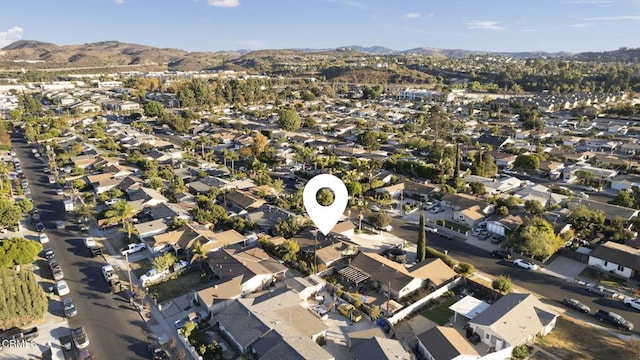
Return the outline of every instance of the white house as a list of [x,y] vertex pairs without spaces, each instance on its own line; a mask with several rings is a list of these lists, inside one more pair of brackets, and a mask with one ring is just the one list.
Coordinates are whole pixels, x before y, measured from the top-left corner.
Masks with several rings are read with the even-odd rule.
[[627,245],[621,244],[611,241],[607,241],[592,251],[589,255],[588,265],[601,270],[601,271],[611,273],[621,277],[629,279],[640,269],[640,250],[631,247]]

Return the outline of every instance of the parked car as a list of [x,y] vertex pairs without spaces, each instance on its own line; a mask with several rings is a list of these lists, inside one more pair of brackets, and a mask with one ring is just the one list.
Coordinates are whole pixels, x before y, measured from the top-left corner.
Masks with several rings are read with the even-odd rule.
[[525,269],[530,270],[538,270],[539,268],[539,266],[538,265],[526,260],[522,259],[515,259],[513,263],[518,266]]
[[505,260],[509,260],[512,258],[512,254],[511,251],[503,249],[496,249],[491,252],[491,255],[494,257]]
[[505,237],[500,235],[494,234],[492,237],[491,242],[495,244],[499,244],[503,242],[505,239]]
[[154,282],[158,281],[162,279],[166,276],[170,274],[169,270],[168,269],[164,271],[159,272],[155,269],[151,269],[148,271],[140,277],[140,280],[142,284],[142,286],[145,286],[152,282]]
[[49,248],[45,249],[44,248],[42,255],[43,253],[43,257],[48,260],[54,258],[54,254],[55,255],[53,250]]
[[175,322],[176,328],[179,330],[183,328],[187,322],[195,322],[196,324],[207,319],[208,315],[206,312],[202,311],[200,312],[192,312],[190,313],[185,317],[176,321]]
[[60,230],[65,229],[65,225],[64,221],[60,220],[56,220],[58,221],[55,221],[56,229]]
[[35,226],[35,230],[38,232],[44,232],[46,228],[44,224],[41,222],[37,222]]
[[85,246],[90,249],[98,246],[94,238],[92,237],[84,237],[83,240]]
[[104,201],[105,205],[110,206],[112,206],[120,200],[121,199],[113,198],[115,199],[111,199]]
[[608,298],[612,298],[617,294],[612,290],[611,290],[599,285],[594,285],[586,287],[586,290],[591,293],[604,297]]
[[64,193],[64,192],[61,188],[57,188],[56,190],[56,194],[59,195],[63,195]]
[[53,279],[57,281],[57,280],[61,280],[64,278],[64,274],[61,267],[60,266],[56,259],[52,257],[51,259],[47,260],[47,264],[51,273]]
[[476,237],[480,240],[484,240],[488,239],[491,235],[488,231],[484,231],[484,230]]
[[58,280],[55,285],[55,289],[56,293],[60,296],[68,295],[70,292],[70,290],[66,281],[64,280]]
[[63,305],[64,313],[65,317],[70,318],[76,315],[77,315],[77,309],[72,299],[70,298],[65,298],[63,301]]
[[633,330],[634,326],[631,322],[627,320],[619,314],[612,312],[608,312],[600,309],[595,313],[595,317],[601,322],[607,322],[616,327],[622,330],[629,331]]
[[427,226],[425,226],[425,229],[427,232],[436,233],[438,232],[438,229],[436,228],[431,227]]
[[123,256],[129,254],[129,255],[133,253],[141,251],[147,248],[145,243],[132,243],[130,244],[129,244],[125,247],[121,249],[121,253]]
[[435,214],[437,213],[442,212],[445,210],[443,209],[438,205],[437,205],[430,209],[431,213]]
[[48,235],[44,233],[40,233],[39,236],[39,242],[42,244],[50,243],[48,242],[50,241]]
[[171,359],[169,353],[165,350],[161,344],[155,343],[156,344],[151,344],[148,346],[148,350],[151,355],[153,360],[167,360]]
[[81,349],[85,348],[90,345],[89,344],[89,339],[86,331],[84,327],[80,327],[72,329],[72,335],[73,341],[76,347],[76,348]]
[[636,298],[626,297],[623,301],[624,304],[629,306],[637,310],[640,310],[640,298]]
[[576,299],[571,298],[567,298],[565,297],[562,301],[562,303],[566,306],[584,313],[590,313],[590,308],[578,300]]

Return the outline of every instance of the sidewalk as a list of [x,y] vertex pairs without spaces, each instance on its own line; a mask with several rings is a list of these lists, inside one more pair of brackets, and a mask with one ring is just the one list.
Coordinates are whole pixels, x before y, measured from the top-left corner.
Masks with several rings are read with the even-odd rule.
[[[167,344],[171,338],[176,338],[176,352],[184,351],[184,354],[191,354],[183,345],[182,342],[178,341],[178,334],[176,328],[167,321],[155,304],[155,303],[148,293],[143,302],[148,305],[145,309],[137,310],[140,316],[160,344]],[[104,256],[108,264],[121,269],[127,270],[127,265],[126,260],[113,246],[110,241],[106,239],[102,231],[98,229],[95,220],[91,220],[89,231],[89,235],[97,239],[102,239],[106,251]],[[132,271],[130,275],[133,286],[139,286],[139,281]],[[132,287],[129,284],[127,291]]]

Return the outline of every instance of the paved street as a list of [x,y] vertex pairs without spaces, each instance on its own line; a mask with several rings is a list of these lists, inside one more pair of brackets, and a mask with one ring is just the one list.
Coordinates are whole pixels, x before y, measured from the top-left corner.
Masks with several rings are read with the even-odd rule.
[[[42,164],[32,156],[30,146],[21,138],[14,136],[13,142],[16,152],[22,163],[25,174],[30,184],[34,203],[40,211],[42,221],[47,227],[47,233],[51,241],[45,246],[53,249],[62,267],[71,292],[68,296],[74,298],[79,314],[69,320],[69,325],[50,330],[56,336],[68,332],[70,328],[84,326],[87,330],[91,344],[90,348],[97,359],[110,359],[115,357],[119,359],[148,359],[147,345],[151,336],[138,312],[131,307],[123,294],[110,294],[101,274],[100,267],[105,264],[101,258],[91,259],[84,250],[81,238],[84,234],[70,230],[55,230],[54,221],[66,219],[68,225],[71,219],[70,215],[65,214],[61,196],[55,194],[55,185],[49,184],[46,175],[42,173]],[[60,301],[54,296],[54,303]]]
[[[493,276],[506,275],[510,277],[515,285],[528,290],[541,296],[543,300],[552,305],[562,307],[560,301],[565,297],[576,298],[590,307],[593,314],[598,308],[616,312],[635,324],[640,324],[640,312],[624,305],[620,300],[599,297],[592,295],[585,290],[585,284],[574,277],[583,269],[585,265],[560,256],[550,264],[537,271],[528,271],[515,266],[511,262],[497,259],[490,256],[490,251],[499,247],[487,240],[481,241],[472,237],[464,240],[444,238],[438,234],[427,233],[428,245],[441,251],[445,251],[456,260],[473,264],[479,271]],[[409,249],[415,250],[418,231],[417,219],[420,213],[410,214],[409,223],[402,219],[393,216],[391,224],[394,229],[389,233],[360,236],[360,244],[369,249],[401,243],[403,238],[409,242]],[[576,313],[577,316],[595,323],[595,318]],[[446,212],[434,215],[425,213],[426,218],[446,216]],[[415,259],[415,254],[408,253],[408,260]],[[357,227],[357,215],[351,219]]]

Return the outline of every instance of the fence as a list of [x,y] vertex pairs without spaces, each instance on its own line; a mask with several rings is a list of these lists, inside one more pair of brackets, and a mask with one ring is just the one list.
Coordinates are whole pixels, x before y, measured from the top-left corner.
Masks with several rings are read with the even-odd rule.
[[401,321],[408,316],[415,312],[422,307],[428,302],[434,299],[439,297],[446,292],[451,290],[458,286],[463,279],[460,277],[455,279],[443,287],[438,289],[424,297],[420,299],[414,303],[402,309],[395,314],[391,317],[387,319],[390,324],[394,325]]

